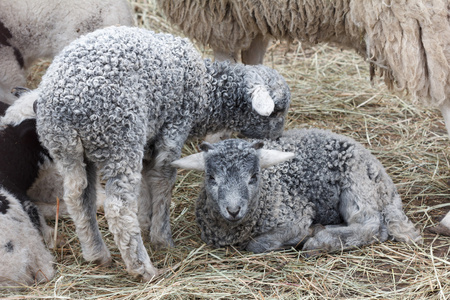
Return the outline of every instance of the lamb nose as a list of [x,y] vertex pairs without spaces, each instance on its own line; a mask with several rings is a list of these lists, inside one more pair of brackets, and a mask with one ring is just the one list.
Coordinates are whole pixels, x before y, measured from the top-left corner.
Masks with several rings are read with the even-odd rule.
[[240,207],[234,208],[236,209],[231,209],[228,207],[227,206],[227,210],[231,217],[232,216],[234,218],[236,218],[239,213],[241,208]]

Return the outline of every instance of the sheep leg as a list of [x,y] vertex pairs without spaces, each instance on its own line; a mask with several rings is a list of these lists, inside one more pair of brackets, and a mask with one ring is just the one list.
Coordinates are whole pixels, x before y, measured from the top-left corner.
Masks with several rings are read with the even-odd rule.
[[388,235],[380,233],[380,219],[375,216],[373,218],[367,219],[365,223],[355,223],[347,226],[343,225],[327,225],[324,230],[319,231],[316,235],[308,239],[305,243],[302,249],[304,251],[308,251],[307,256],[319,254],[321,252],[337,252],[378,242],[383,242]]
[[[60,174],[64,174],[64,197],[68,211],[73,220],[76,227],[76,231],[80,241],[84,258],[88,261],[92,261],[102,265],[108,265],[111,261],[111,256],[101,236],[96,219],[96,182],[97,177],[96,172],[96,166],[90,161],[83,159],[83,155],[79,152],[81,158],[76,159],[77,155],[71,156],[68,155],[66,160],[62,160],[58,161],[58,165]],[[82,150],[81,142],[79,142],[78,146],[80,152]]]
[[440,107],[441,112],[443,116],[447,131],[449,138],[450,136],[450,101],[445,101]]
[[[151,281],[158,272],[151,262],[142,240],[137,214],[138,204],[137,199],[139,195],[139,188],[141,181],[141,174],[138,170],[134,171],[129,168],[124,172],[115,176],[110,178],[106,178],[106,197],[104,206],[105,214],[110,230],[114,237],[115,242],[118,247],[129,273],[137,278],[141,278],[145,281]],[[132,164],[125,164],[129,166]]]
[[143,165],[142,176],[140,192],[138,202],[138,218],[140,226],[143,236],[149,237],[150,229],[151,225],[152,211],[151,186],[149,184],[150,180],[149,176],[149,172],[151,172],[152,167],[151,160],[143,159]]
[[298,219],[295,223],[287,223],[286,226],[280,227],[266,233],[260,235],[253,238],[247,246],[246,250],[256,253],[269,252],[267,251],[280,250],[297,246],[310,236],[313,229],[311,228],[312,220],[309,214],[305,211],[302,218]]
[[149,235],[151,244],[157,249],[174,246],[170,224],[170,212],[171,192],[176,176],[176,169],[171,167],[157,165],[147,173],[147,178],[151,194],[151,211],[150,230]]
[[151,165],[145,173],[147,183],[149,186],[151,202],[150,239],[151,244],[157,248],[170,247],[174,247],[170,224],[170,213],[171,193],[176,177],[176,169],[171,166],[171,162],[178,158],[181,153],[181,148],[187,137],[187,133],[183,130],[183,134],[173,138],[173,133],[167,134],[161,134],[161,136],[170,136],[171,140],[162,138],[156,143],[154,152],[152,158]]
[[250,65],[255,65],[262,64],[266,50],[271,39],[265,38],[262,34],[258,34],[252,41],[249,48],[241,51],[241,55],[242,63]]
[[311,223],[310,219],[305,218],[300,224],[290,224],[293,226],[288,226],[276,229],[267,233],[262,234],[253,238],[249,243],[246,248],[247,251],[250,251],[255,253],[259,253],[285,249],[291,247],[295,247],[307,238],[310,234],[309,225],[304,224],[304,221],[309,221],[305,223]]
[[225,61],[227,60],[231,62],[237,62],[237,53],[233,53],[225,51],[224,51],[221,49],[213,49],[213,51],[214,59],[217,61]]

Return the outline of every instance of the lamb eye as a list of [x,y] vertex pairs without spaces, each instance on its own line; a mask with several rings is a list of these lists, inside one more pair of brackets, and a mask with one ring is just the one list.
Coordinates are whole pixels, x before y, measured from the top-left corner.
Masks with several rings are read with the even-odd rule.
[[254,173],[251,177],[250,179],[250,183],[256,183],[258,179],[258,173]]
[[279,109],[275,108],[273,112],[271,113],[270,117],[275,117],[282,116],[284,112],[284,110],[283,109]]
[[210,184],[215,184],[216,182],[215,177],[213,175],[209,175],[208,174],[207,179]]

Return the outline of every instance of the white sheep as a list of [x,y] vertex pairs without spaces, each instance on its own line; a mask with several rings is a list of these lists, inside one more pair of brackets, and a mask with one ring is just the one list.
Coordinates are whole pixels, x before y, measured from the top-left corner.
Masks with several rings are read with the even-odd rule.
[[18,1],[10,0],[1,0],[0,5],[0,98],[7,103],[11,104],[14,99],[10,92],[13,87],[26,85],[26,71],[38,58],[52,58],[72,41],[82,35],[100,28],[112,25],[133,25],[133,19],[128,1],[124,0],[24,0]]
[[[264,0],[234,1],[229,0],[207,1],[198,1],[176,0],[170,1],[158,0],[159,5],[172,23],[180,27],[187,36],[205,45],[211,46],[217,59],[231,59],[236,61],[240,51],[243,64],[261,64],[270,39],[289,40],[298,40],[303,43],[314,44],[322,42],[328,42],[344,48],[353,49],[364,57],[370,64],[370,75],[372,80],[378,70],[389,89],[399,92],[406,91],[413,96],[414,100],[440,109],[443,116],[448,134],[450,135],[450,31],[449,12],[450,2],[446,0],[414,0],[410,1],[390,0],[381,1],[361,0],[297,0],[293,1],[283,0],[274,1]],[[448,229],[439,232],[450,234],[450,211],[440,224]]]
[[[53,229],[49,227],[33,202],[27,195],[27,191],[35,181],[38,176],[40,166],[50,161],[47,152],[39,143],[34,120],[27,120],[17,125],[0,128],[0,287],[10,287],[28,285],[38,282],[51,280],[54,275],[53,264],[55,260],[43,242],[53,248]],[[3,115],[8,106],[0,101],[0,115]]]
[[171,165],[181,168],[205,171],[205,181],[196,204],[196,215],[203,241],[217,247],[234,246],[258,253],[303,245],[302,249],[311,253],[338,251],[384,241],[390,238],[404,242],[420,242],[422,237],[402,210],[402,203],[394,184],[379,161],[361,145],[352,139],[323,130],[289,130],[276,140],[258,140],[250,142],[232,139],[215,144],[204,143],[199,147],[204,151],[175,161]]
[[[225,129],[236,131],[250,137],[263,137],[276,138],[281,135],[290,101],[290,91],[284,79],[276,71],[264,66],[249,66],[204,60],[188,40],[133,27],[109,27],[86,35],[73,42],[55,57],[37,89],[17,100],[2,119],[2,123],[21,122],[20,117],[36,117],[38,136],[64,176],[64,199],[74,221],[85,259],[107,265],[112,259],[102,239],[96,222],[94,185],[98,167],[106,183],[105,217],[128,270],[132,275],[148,280],[157,274],[143,245],[139,224],[149,224],[150,240],[154,246],[173,246],[169,220],[171,191],[177,171],[169,164],[180,156],[183,144],[188,137],[200,137]],[[137,217],[138,195],[147,190],[147,204],[138,208],[147,212],[146,221]]]

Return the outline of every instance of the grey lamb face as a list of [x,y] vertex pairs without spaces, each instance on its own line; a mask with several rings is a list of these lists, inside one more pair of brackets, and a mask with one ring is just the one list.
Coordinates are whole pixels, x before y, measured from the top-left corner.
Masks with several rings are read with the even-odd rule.
[[282,135],[285,119],[290,105],[291,97],[289,87],[283,77],[275,70],[261,65],[256,66],[245,66],[249,71],[246,80],[247,87],[251,94],[251,101],[253,109],[252,114],[248,121],[247,126],[241,129],[241,133],[246,136],[252,138],[264,138],[275,139]]
[[205,186],[211,209],[220,214],[226,221],[239,223],[246,215],[249,208],[255,206],[258,197],[260,177],[260,167],[258,150],[262,145],[261,143],[250,144],[246,142],[238,140],[227,140],[217,144],[212,145],[204,142],[200,148],[204,151],[205,171]]

